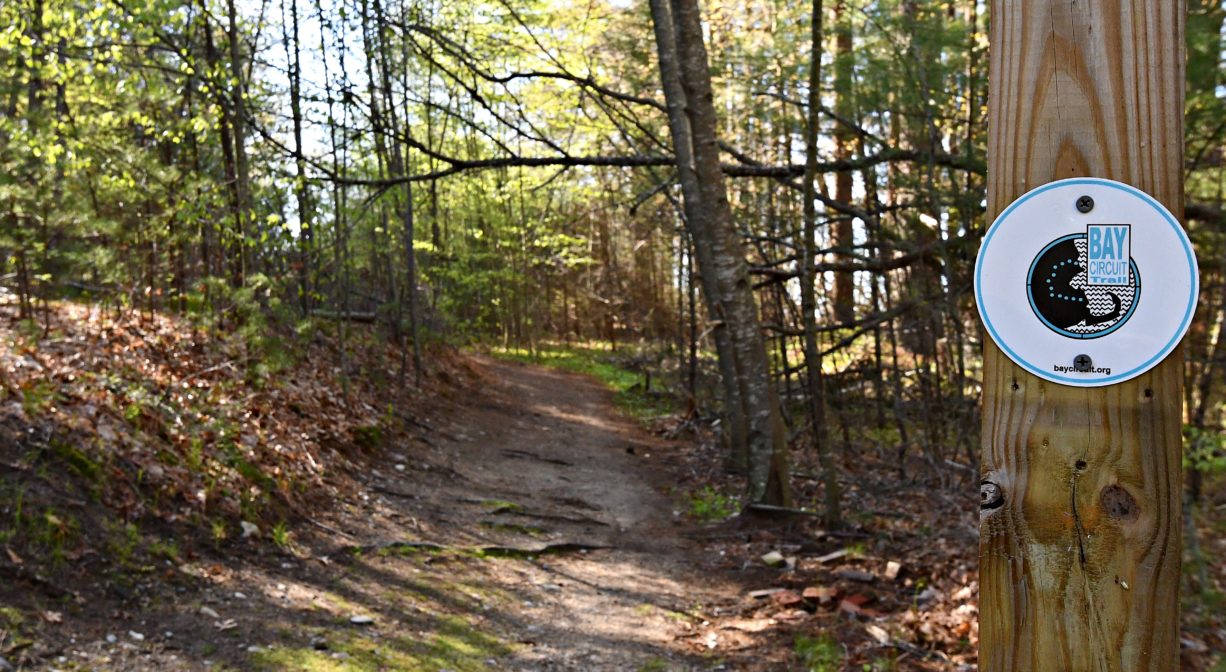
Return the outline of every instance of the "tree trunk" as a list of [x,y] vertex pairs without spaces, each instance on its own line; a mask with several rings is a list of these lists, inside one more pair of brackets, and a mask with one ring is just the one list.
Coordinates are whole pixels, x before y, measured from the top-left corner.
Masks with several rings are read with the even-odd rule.
[[801,255],[801,275],[800,292],[809,408],[815,447],[822,470],[822,480],[825,493],[824,524],[835,527],[841,523],[840,490],[830,444],[826,413],[826,400],[822,359],[817,337],[815,284],[816,280],[817,222],[816,199],[817,137],[819,132],[820,76],[823,0],[813,0],[811,18],[811,48],[807,121],[805,140],[806,161],[803,188],[803,231]]
[[748,423],[746,409],[740,387],[741,378],[725,317],[725,290],[717,282],[714,245],[707,226],[709,218],[694,168],[690,124],[686,114],[685,92],[682,86],[676,44],[676,35],[669,0],[650,0],[663,88],[667,104],[669,123],[683,196],[683,217],[698,265],[698,276],[713,326],[711,330],[720,369],[723,397],[728,423],[728,437],[730,445],[729,466],[733,471],[748,472]]
[[737,231],[728,199],[721,167],[716,129],[717,123],[708,61],[697,0],[672,0],[681,79],[686,98],[686,111],[690,124],[694,168],[713,244],[715,280],[726,292],[726,318],[739,369],[748,421],[748,455],[749,459],[748,498],[750,503],[780,504],[791,500],[786,438],[777,396],[771,382],[768,358],[743,247]]
[[[844,120],[853,118],[855,110],[852,93],[853,52],[852,27],[846,0],[838,0],[835,7],[836,53],[834,63],[834,107],[837,115]],[[845,324],[855,322],[854,271],[841,270],[834,273],[834,315],[837,322]],[[832,224],[832,247],[837,250],[836,256],[844,261],[854,262],[851,252],[854,245],[853,219],[848,215],[840,213]],[[835,127],[835,157],[837,161],[849,161],[853,152],[854,133],[840,120]],[[836,173],[835,200],[842,204],[853,205],[853,174],[851,170],[842,170]],[[820,102],[820,97],[815,97],[811,94],[810,103],[815,106],[809,115],[816,116],[816,107]]]
[[231,76],[234,80],[232,92],[232,124],[235,162],[237,180],[235,185],[238,210],[237,230],[239,257],[239,284],[244,284],[247,273],[253,270],[248,254],[248,227],[251,211],[249,160],[246,151],[246,105],[245,80],[236,5],[236,0],[228,0],[228,42],[230,57]]
[[313,306],[312,301],[314,269],[314,230],[309,188],[307,184],[306,165],[303,147],[303,120],[301,104],[301,71],[298,6],[296,0],[290,0],[290,20],[283,30],[288,29],[288,34],[284,34],[289,74],[290,105],[293,130],[295,169],[295,192],[299,223],[298,241],[299,251],[298,266],[300,305],[303,315],[308,315]]

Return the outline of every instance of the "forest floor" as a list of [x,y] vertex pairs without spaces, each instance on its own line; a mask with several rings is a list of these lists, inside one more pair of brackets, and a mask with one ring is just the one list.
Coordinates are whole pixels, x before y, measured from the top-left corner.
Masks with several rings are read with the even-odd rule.
[[[105,323],[70,306],[59,313],[50,337],[12,339],[0,357],[11,400],[0,412],[0,670],[121,670],[392,671],[560,670],[653,672],[698,670],[805,671],[973,670],[977,640],[977,513],[973,475],[952,470],[942,486],[863,464],[844,463],[847,526],[825,531],[811,515],[769,518],[737,514],[736,479],[722,471],[718,443],[691,416],[656,415],[647,423],[627,413],[623,398],[591,376],[475,354],[442,355],[425,388],[409,397],[356,387],[347,403],[313,375],[329,375],[327,349],[317,345],[276,384],[250,388],[224,366],[235,353],[214,352],[172,322]],[[1186,617],[1184,669],[1209,669],[1226,636],[1216,618]],[[211,464],[190,437],[212,437],[213,417],[232,413],[216,442],[235,447]],[[1212,533],[1204,539],[1212,582],[1223,574],[1222,540]],[[816,502],[817,494],[799,459],[799,500]],[[119,359],[133,371],[92,376],[83,371]],[[215,393],[198,406],[176,391],[189,385]],[[252,482],[280,496],[257,507]],[[763,562],[768,552],[779,553],[778,567]],[[156,387],[161,399],[136,403]],[[248,480],[225,481],[228,468]]]

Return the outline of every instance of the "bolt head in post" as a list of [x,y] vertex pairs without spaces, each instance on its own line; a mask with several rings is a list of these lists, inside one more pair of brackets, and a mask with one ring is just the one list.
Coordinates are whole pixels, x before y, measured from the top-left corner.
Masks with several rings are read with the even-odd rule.
[[1082,213],[1088,213],[1094,208],[1095,204],[1094,199],[1088,195],[1083,195],[1077,199],[1076,204],[1077,210]]

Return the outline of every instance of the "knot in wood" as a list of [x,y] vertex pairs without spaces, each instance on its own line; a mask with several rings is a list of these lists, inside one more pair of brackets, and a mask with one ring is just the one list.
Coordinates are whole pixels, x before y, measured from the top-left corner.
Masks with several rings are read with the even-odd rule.
[[1140,513],[1138,504],[1133,496],[1123,487],[1117,484],[1113,484],[1103,489],[1100,495],[1100,505],[1105,513],[1112,519],[1123,521],[1131,521],[1137,519]]
[[981,482],[981,511],[986,511],[998,508],[1003,504],[1003,494],[1000,487],[996,483],[986,480]]

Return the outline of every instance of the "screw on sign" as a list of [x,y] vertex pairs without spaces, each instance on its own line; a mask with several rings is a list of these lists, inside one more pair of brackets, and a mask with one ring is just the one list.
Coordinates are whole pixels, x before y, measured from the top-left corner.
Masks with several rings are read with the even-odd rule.
[[1087,372],[1091,370],[1092,364],[1092,360],[1088,355],[1082,354],[1074,358],[1074,367],[1077,372]]

